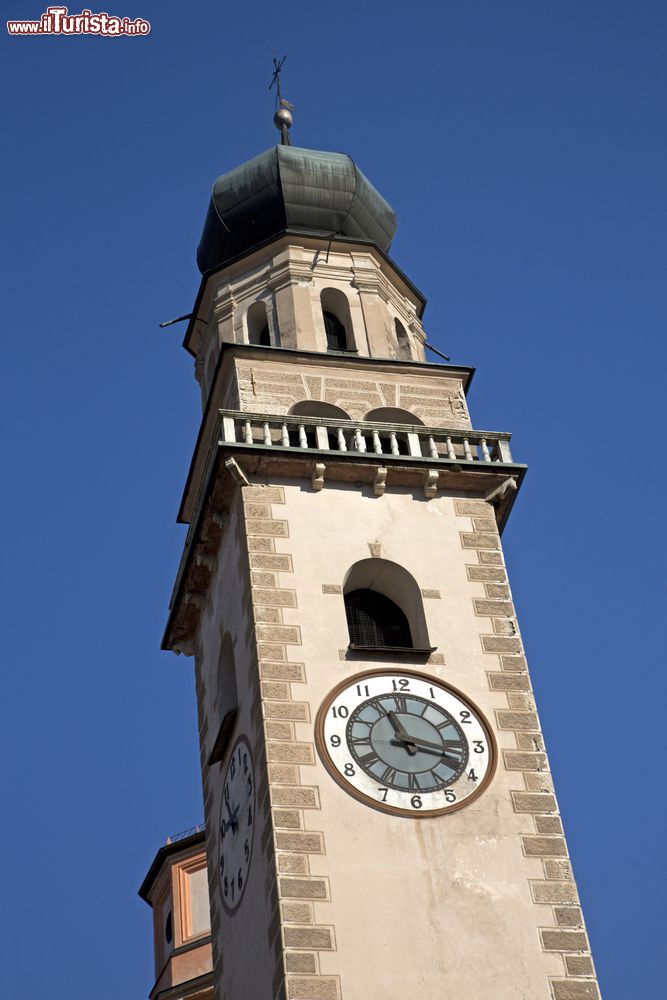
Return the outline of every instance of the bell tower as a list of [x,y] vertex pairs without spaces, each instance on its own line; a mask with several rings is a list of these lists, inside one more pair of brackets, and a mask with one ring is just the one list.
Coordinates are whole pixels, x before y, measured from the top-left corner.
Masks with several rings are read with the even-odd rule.
[[509,433],[475,429],[466,404],[472,368],[430,362],[425,355],[424,297],[387,254],[397,225],[394,212],[350,157],[289,145],[289,109],[276,117],[283,142],[216,180],[197,256],[203,277],[185,339],[202,393],[203,415],[179,514],[189,528],[173,594],[163,647],[193,658],[199,719],[216,1000],[389,1000],[417,993],[424,1000],[595,1000],[599,994],[502,554],[501,535],[526,469],[512,457]]

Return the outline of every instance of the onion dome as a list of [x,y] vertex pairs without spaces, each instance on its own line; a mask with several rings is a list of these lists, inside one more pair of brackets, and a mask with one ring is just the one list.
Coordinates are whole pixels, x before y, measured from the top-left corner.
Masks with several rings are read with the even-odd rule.
[[284,232],[308,235],[329,239],[336,237],[377,245],[384,253],[388,250],[396,230],[396,217],[393,210],[348,155],[304,149],[287,145],[278,145],[218,178],[215,183],[197,255],[198,267],[203,274],[249,252],[259,245]]

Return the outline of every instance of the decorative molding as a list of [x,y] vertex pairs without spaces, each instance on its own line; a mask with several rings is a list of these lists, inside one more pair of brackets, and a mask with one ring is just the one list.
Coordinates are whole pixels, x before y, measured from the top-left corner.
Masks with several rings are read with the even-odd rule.
[[319,491],[324,488],[326,465],[323,463],[315,463],[311,481],[312,483],[312,487],[315,491]]
[[387,474],[387,468],[383,466],[378,466],[373,483],[373,492],[376,497],[380,497],[385,493]]

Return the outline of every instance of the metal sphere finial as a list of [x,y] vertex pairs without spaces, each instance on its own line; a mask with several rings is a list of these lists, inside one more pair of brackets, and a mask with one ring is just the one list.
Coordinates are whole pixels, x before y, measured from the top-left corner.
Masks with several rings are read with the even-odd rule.
[[282,132],[283,128],[289,129],[292,125],[293,121],[293,117],[291,111],[286,107],[281,107],[275,112],[273,121],[277,129]]

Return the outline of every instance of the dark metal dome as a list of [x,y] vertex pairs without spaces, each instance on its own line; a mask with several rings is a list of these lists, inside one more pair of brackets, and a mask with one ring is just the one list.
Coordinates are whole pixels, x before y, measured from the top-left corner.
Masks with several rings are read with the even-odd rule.
[[215,183],[197,255],[198,268],[203,273],[245,253],[271,237],[285,231],[297,231],[329,238],[334,235],[375,244],[384,252],[388,250],[396,230],[396,217],[392,208],[367,179],[348,155],[303,149],[279,144],[217,179]]

